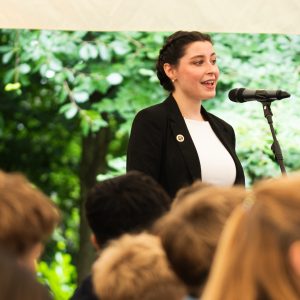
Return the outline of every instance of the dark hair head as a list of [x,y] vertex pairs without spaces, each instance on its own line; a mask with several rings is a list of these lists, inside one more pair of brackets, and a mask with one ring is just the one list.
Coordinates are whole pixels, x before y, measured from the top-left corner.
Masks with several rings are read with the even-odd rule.
[[151,226],[153,222],[163,214],[170,208],[171,200],[162,187],[153,179],[149,176],[138,171],[130,171],[127,174],[108,179],[96,184],[90,192],[87,198],[86,206],[86,214],[88,222],[92,230],[96,237],[97,241],[101,246],[110,240],[118,237],[124,233],[137,232],[146,229]]
[[172,82],[165,72],[163,67],[165,63],[168,63],[175,66],[179,63],[180,58],[184,56],[186,48],[190,43],[198,41],[207,41],[212,43],[211,37],[207,34],[202,33],[197,31],[177,31],[168,37],[165,43],[159,52],[159,56],[156,65],[156,69],[157,75],[161,85],[168,91],[170,92],[174,91],[174,86]]

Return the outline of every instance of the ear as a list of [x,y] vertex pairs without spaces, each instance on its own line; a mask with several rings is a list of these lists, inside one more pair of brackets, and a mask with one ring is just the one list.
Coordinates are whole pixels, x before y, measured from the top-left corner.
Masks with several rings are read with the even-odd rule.
[[100,246],[98,242],[97,241],[95,234],[92,233],[90,237],[90,240],[92,244],[97,251],[100,250]]
[[300,276],[300,241],[295,241],[290,245],[288,253],[289,257],[289,260],[291,264],[293,269],[297,276]]
[[172,82],[172,80],[176,80],[177,76],[177,73],[175,67],[168,63],[165,63],[163,66],[164,70],[166,74],[170,79]]

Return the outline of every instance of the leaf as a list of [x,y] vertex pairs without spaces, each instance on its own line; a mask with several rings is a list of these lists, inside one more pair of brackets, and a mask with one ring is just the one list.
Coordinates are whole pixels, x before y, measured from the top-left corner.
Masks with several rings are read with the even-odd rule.
[[78,103],[83,103],[88,101],[89,99],[89,93],[85,91],[73,91],[72,95],[73,95],[74,100]]
[[98,80],[95,85],[95,88],[103,94],[105,94],[109,88],[110,86],[107,80],[103,79],[105,80]]
[[83,135],[83,136],[87,136],[89,132],[90,128],[90,124],[89,123],[85,118],[81,118],[80,127],[81,127],[81,131]]
[[88,126],[89,128],[92,132],[96,132],[102,127],[106,127],[109,125],[108,124],[101,116],[97,111],[91,110],[81,110],[82,125],[83,131],[84,129],[86,134],[88,132],[86,127]]
[[62,70],[62,62],[59,60],[55,58],[54,58],[50,60],[49,64],[49,68],[52,69],[52,70],[57,72]]
[[31,70],[31,68],[29,64],[25,63],[21,64],[20,63],[19,67],[18,67],[21,74],[28,74]]
[[106,79],[111,85],[119,85],[123,80],[122,74],[114,72],[116,73],[112,73],[107,76]]
[[110,61],[111,59],[111,53],[108,47],[104,44],[99,44],[98,46],[99,54],[100,58],[105,61]]
[[11,91],[19,90],[21,88],[21,84],[18,82],[14,83],[10,83],[6,84],[4,90],[8,92]]
[[151,76],[155,75],[155,74],[154,70],[142,68],[140,70],[139,68],[139,73],[144,76]]
[[78,110],[78,108],[72,103],[68,103],[60,107],[59,112],[60,114],[64,114],[67,119],[71,119],[77,114]]
[[47,70],[46,70],[45,74],[44,74],[46,78],[50,79],[54,77],[55,76],[55,72],[53,70],[49,69]]
[[2,58],[2,60],[3,64],[7,64],[11,59],[13,57],[14,53],[15,52],[12,51],[5,53]]
[[0,48],[0,52],[3,53],[9,52],[12,51],[12,46],[10,45],[1,45]]
[[78,108],[74,105],[72,105],[69,110],[65,112],[65,115],[67,119],[71,119],[77,114],[78,110]]
[[90,59],[94,59],[98,56],[98,52],[97,47],[91,44],[86,43],[80,48],[79,53],[80,57],[84,60],[86,61]]
[[122,56],[126,54],[130,51],[130,47],[129,47],[128,43],[127,43],[123,41],[113,41],[111,44],[111,46],[116,54]]

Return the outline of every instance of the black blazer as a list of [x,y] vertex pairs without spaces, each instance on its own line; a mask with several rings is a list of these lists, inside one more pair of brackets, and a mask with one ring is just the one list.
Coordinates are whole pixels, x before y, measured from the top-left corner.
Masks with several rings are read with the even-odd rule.
[[[164,102],[141,110],[136,116],[133,122],[127,152],[127,171],[132,170],[138,170],[150,175],[164,187],[171,197],[174,197],[177,191],[182,187],[189,185],[196,180],[201,178],[201,170],[199,158],[195,147],[183,117],[175,100],[171,94]],[[236,166],[236,177],[235,184],[245,185],[245,180],[243,170],[235,151],[235,136],[233,128],[227,123],[221,119],[209,113],[202,107],[201,112],[205,120],[209,122],[214,132],[233,158]],[[181,142],[177,140],[179,134],[184,137],[184,141]]]

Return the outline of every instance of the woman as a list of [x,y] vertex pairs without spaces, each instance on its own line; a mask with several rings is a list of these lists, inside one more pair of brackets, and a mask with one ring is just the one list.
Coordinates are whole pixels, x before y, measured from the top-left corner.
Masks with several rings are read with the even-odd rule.
[[219,72],[216,62],[216,57],[210,36],[199,32],[191,32],[179,31],[170,36],[160,51],[157,63],[157,74],[161,84],[171,95],[162,103],[145,109],[139,112],[134,120],[129,141],[127,156],[127,170],[139,170],[150,175],[162,185],[172,198],[181,187],[189,185],[197,179],[211,184],[222,185],[244,184],[244,176],[242,167],[235,153],[235,135],[232,127],[222,120],[206,111],[202,105],[202,101],[215,97]]
[[300,175],[262,182],[255,186],[253,190],[246,199],[244,205],[236,209],[228,221],[221,237],[209,279],[201,300],[281,300],[285,299],[292,300],[300,299],[300,196],[299,191]]

